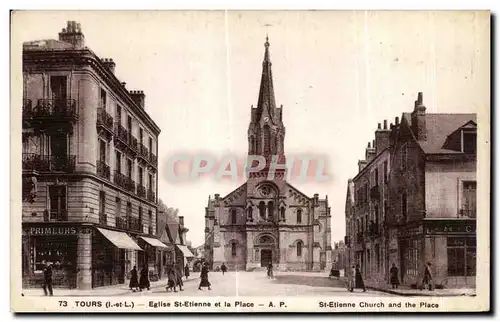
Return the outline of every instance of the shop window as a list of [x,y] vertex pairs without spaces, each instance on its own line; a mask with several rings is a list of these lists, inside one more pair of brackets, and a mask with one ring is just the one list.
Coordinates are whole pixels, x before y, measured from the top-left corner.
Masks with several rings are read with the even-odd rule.
[[237,246],[235,242],[234,241],[231,245],[231,253],[232,257],[236,257],[237,253]]
[[302,241],[298,241],[296,245],[296,253],[297,257],[301,257],[302,255],[303,242]]
[[302,209],[298,209],[297,212],[297,224],[301,224],[302,222]]
[[448,272],[448,276],[476,276],[476,238],[471,238],[449,237],[447,240],[447,250]]
[[76,255],[75,242],[69,242],[68,237],[62,237],[51,236],[49,237],[38,237],[34,238],[33,249],[33,256],[32,261],[34,270],[36,274],[44,270],[45,262],[47,262],[53,265],[54,270],[66,270],[76,266],[75,253]]

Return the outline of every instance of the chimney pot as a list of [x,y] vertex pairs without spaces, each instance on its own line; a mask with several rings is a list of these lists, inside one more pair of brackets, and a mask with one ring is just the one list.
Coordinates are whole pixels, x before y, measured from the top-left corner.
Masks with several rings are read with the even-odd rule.
[[381,128],[381,123],[378,123],[378,125],[377,129],[380,130]]
[[62,31],[62,33],[66,33],[66,28],[63,28]]
[[375,140],[373,140],[372,143],[372,147],[375,148]]
[[121,82],[121,84],[124,88],[126,86],[126,82]]
[[385,127],[383,127],[385,131],[387,128],[387,120],[384,120],[384,124],[383,122],[384,126]]
[[422,92],[418,92],[418,100],[420,106],[423,102],[423,94]]
[[368,146],[366,147],[371,148],[371,142],[368,142]]
[[395,117],[395,124],[396,126],[399,125],[399,117]]

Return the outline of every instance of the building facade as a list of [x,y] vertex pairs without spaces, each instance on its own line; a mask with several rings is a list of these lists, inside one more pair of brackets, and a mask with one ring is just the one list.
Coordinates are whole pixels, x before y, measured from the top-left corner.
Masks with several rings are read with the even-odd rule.
[[[285,131],[282,115],[283,107],[277,108],[275,101],[268,40],[266,39],[261,81],[257,107],[251,107],[251,116],[248,132],[248,156],[257,155],[266,158],[266,165],[260,172],[250,173],[247,182],[223,198],[218,193],[213,200],[210,196],[205,211],[205,259],[215,267],[225,263],[231,270],[249,270],[266,266],[271,262],[278,270],[319,270],[331,266],[331,216],[327,198],[321,200],[316,193],[312,198],[302,193],[285,180],[285,167],[286,161],[284,145]],[[272,159],[278,160],[278,169],[270,169]]]
[[54,39],[26,42],[23,47],[22,165],[23,173],[22,235],[23,283],[25,287],[34,287],[43,280],[42,273],[45,261],[54,265],[54,286],[85,289],[126,282],[127,273],[135,266],[148,269],[152,275],[157,273],[157,249],[164,246],[156,237],[157,187],[157,157],[159,128],[145,110],[145,94],[141,91],[128,91],[114,74],[115,64],[112,59],[102,59],[85,46],[81,25],[70,21],[59,34],[59,40]]
[[[373,158],[361,163],[360,172],[348,185],[348,196],[346,202],[346,230],[350,248],[350,259],[353,264],[360,264],[368,279],[388,280],[388,270],[393,263],[400,269],[400,281],[408,286],[421,284],[426,262],[431,264],[436,284],[449,288],[475,287],[476,265],[476,137],[477,127],[475,114],[428,114],[423,103],[423,95],[419,93],[413,112],[403,113],[400,124],[398,117],[390,127],[388,149],[377,152]],[[376,169],[378,161],[389,164],[383,173],[388,179],[377,178],[379,189],[363,188],[369,180],[363,178]],[[374,231],[364,218],[367,212],[376,219],[377,208],[373,208],[373,203],[382,205],[381,227],[372,238]],[[383,271],[379,270],[377,255],[372,249],[378,245],[383,250],[381,255]],[[357,205],[367,203],[368,211]]]

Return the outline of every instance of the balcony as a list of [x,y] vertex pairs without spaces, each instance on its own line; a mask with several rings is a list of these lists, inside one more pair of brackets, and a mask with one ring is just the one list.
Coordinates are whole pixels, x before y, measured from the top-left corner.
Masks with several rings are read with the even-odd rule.
[[151,165],[156,168],[157,168],[158,164],[158,160],[156,155],[150,152],[150,157],[149,157]]
[[22,164],[23,170],[31,171],[48,172],[54,171],[57,172],[65,172],[69,173],[74,172],[75,168],[76,161],[76,157],[73,155],[42,155],[31,153],[22,154]]
[[73,99],[39,99],[36,106],[33,109],[32,117],[35,119],[45,119],[53,121],[60,122],[66,120],[70,120],[74,121],[78,119],[76,107],[76,101]]
[[130,192],[136,193],[135,192],[135,182],[130,178],[120,173],[119,171],[115,170],[114,174],[114,178],[113,182],[120,187]]
[[149,162],[150,160],[150,154],[148,148],[145,147],[142,143],[138,143],[137,146],[137,156],[139,160],[140,161]]
[[114,130],[117,141],[121,141],[124,145],[128,145],[128,140],[129,134],[127,130],[120,124],[117,121],[115,124]]
[[461,209],[459,214],[459,218],[476,218],[476,209]]
[[380,192],[379,185],[374,185],[370,190],[370,198],[375,199],[380,199]]
[[107,225],[107,214],[103,212],[100,212],[99,215],[99,224],[103,225]]
[[108,140],[112,138],[114,130],[113,129],[113,119],[111,115],[103,108],[98,108],[97,111],[97,121],[96,125],[98,130],[105,135]]
[[32,100],[28,99],[23,99],[22,112],[22,116],[23,120],[26,119],[28,120],[33,118],[33,113]]
[[116,217],[116,227],[122,229],[128,229],[127,220],[124,218],[120,217]]
[[114,131],[115,138],[115,142],[119,148],[123,149],[123,150],[134,157],[137,153],[137,139],[126,129],[120,124],[117,122],[115,122]]
[[98,160],[96,161],[97,167],[97,174],[101,177],[106,178],[104,179],[110,180],[110,168],[104,161]]
[[137,185],[137,195],[142,198],[146,198],[146,189],[145,187],[141,185]]
[[65,210],[45,210],[44,213],[44,220],[45,222],[64,221],[68,221],[68,215],[67,210],[63,209]]
[[142,232],[143,230],[143,228],[142,221],[138,219],[140,218],[129,217],[128,220],[128,229],[130,230]]
[[150,188],[147,192],[147,200],[148,200],[152,202],[156,202],[156,197],[155,192],[151,189]]

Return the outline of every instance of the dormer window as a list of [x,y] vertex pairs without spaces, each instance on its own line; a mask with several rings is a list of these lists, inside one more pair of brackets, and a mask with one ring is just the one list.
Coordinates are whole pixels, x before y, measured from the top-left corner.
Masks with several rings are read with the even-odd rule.
[[463,130],[462,133],[462,152],[467,153],[476,153],[476,144],[477,136],[476,131],[470,130]]

